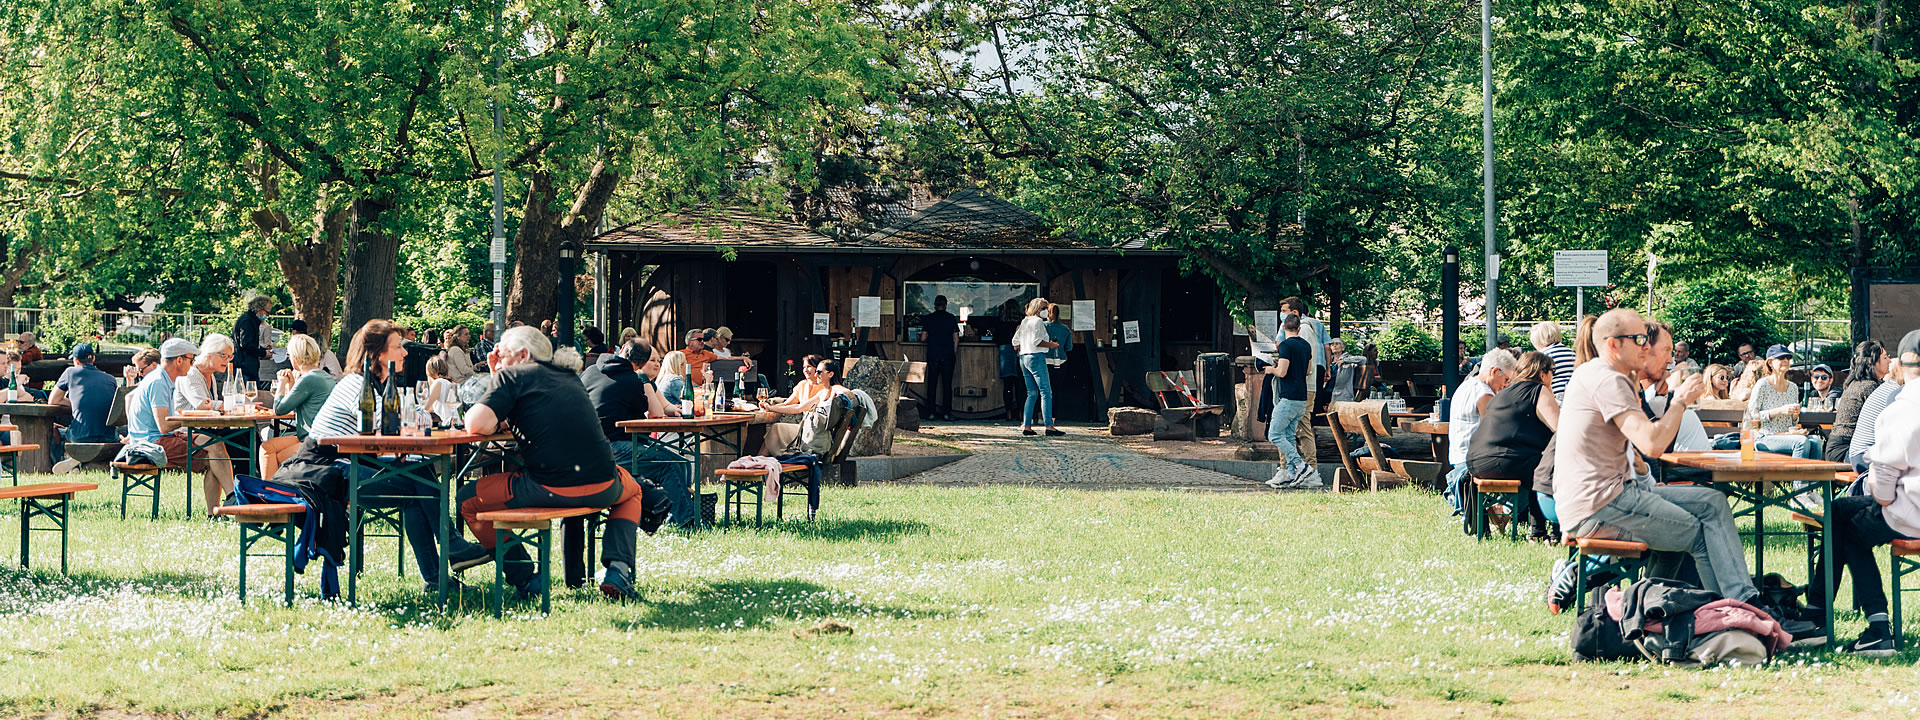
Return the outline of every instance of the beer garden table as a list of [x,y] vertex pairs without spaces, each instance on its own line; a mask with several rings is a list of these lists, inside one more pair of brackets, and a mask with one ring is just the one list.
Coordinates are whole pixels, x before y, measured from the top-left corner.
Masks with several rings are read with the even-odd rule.
[[[167,419],[189,429],[189,460],[200,451],[219,445],[235,450],[243,451],[250,471],[254,471],[258,464],[259,427],[263,424],[271,424],[294,418],[292,414],[275,414],[269,411],[257,411],[234,414],[213,413],[198,411],[183,411],[170,414]],[[230,460],[237,463],[241,458],[239,454],[229,453]],[[194,439],[200,436],[208,437],[203,444]],[[211,470],[210,463],[203,475]]]
[[438,599],[444,605],[448,594],[450,575],[448,551],[452,537],[451,500],[456,479],[486,453],[476,451],[460,475],[453,471],[456,450],[464,445],[497,444],[513,438],[508,434],[483,435],[462,430],[438,431],[423,436],[357,435],[322,438],[319,442],[334,446],[338,452],[351,458],[352,464],[348,477],[349,529],[348,602],[357,600],[357,577],[362,561],[363,514],[366,509],[362,502],[361,488],[379,478],[389,475],[407,478],[432,489],[432,495],[389,495],[369,496],[365,499],[394,500],[432,499],[439,514],[437,543],[439,548]]
[[[628,432],[637,445],[636,459],[628,468],[630,473],[638,474],[639,455],[649,448],[662,448],[679,456],[688,467],[692,482],[692,491],[696,504],[701,500],[702,484],[699,462],[702,457],[721,453],[702,453],[702,442],[712,442],[733,451],[735,458],[743,453],[746,428],[757,419],[754,413],[720,412],[697,418],[649,418],[621,421],[617,425]],[[695,527],[705,527],[704,512],[696,505]],[[652,433],[669,434],[667,439],[651,437]],[[676,462],[667,460],[643,462]]]
[[[1765,509],[1771,507],[1790,513],[1800,513],[1819,520],[1821,537],[1823,577],[1817,580],[1826,591],[1826,630],[1828,642],[1834,641],[1833,619],[1834,595],[1832,530],[1825,513],[1832,505],[1837,473],[1851,471],[1850,465],[1757,451],[1754,461],[1741,461],[1739,451],[1667,453],[1659,458],[1665,463],[1710,471],[1711,479],[1699,481],[1751,506],[1735,512],[1735,516],[1751,515],[1754,523],[1755,550],[1754,575],[1765,574]],[[1794,503],[1795,498],[1816,494],[1823,500],[1818,510],[1802,507]]]
[[1402,419],[1399,426],[1408,432],[1429,435],[1430,449],[1436,462],[1446,464],[1450,462],[1448,455],[1449,425],[1447,421],[1431,421],[1427,415],[1422,415],[1416,419]]
[[70,423],[72,418],[70,407],[63,405],[53,405],[43,402],[13,402],[0,404],[0,415],[10,415],[23,443],[37,445],[36,449],[19,452],[15,460],[17,472],[39,474],[49,473],[52,469],[51,452],[57,424]]

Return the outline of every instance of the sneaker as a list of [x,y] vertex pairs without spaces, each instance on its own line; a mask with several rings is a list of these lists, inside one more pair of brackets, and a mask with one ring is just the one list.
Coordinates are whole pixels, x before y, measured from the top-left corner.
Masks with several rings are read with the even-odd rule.
[[70,457],[53,464],[51,471],[53,474],[62,475],[72,474],[78,471],[80,464],[77,460]]
[[1269,488],[1277,490],[1287,488],[1297,476],[1288,474],[1286,466],[1283,464],[1276,468],[1273,476],[1268,480],[1264,482]]
[[1315,466],[1310,464],[1303,466],[1301,471],[1293,478],[1294,482],[1293,487],[1305,489],[1312,489],[1323,488],[1325,484]]
[[1549,585],[1546,594],[1546,600],[1550,614],[1556,615],[1566,608],[1573,606],[1580,589],[1575,587],[1578,580],[1577,569],[1572,560],[1564,557],[1555,561],[1550,574]]
[[[453,577],[448,577],[448,591],[450,595],[458,595],[464,592],[468,588],[459,578]],[[432,595],[438,593],[438,587],[437,583],[430,581],[423,582],[423,590],[424,594]]]
[[623,601],[630,600],[638,601],[641,597],[634,588],[630,579],[625,572],[613,567],[606,567],[601,574],[600,589],[607,597]]
[[455,550],[449,557],[449,567],[454,572],[459,572],[482,565],[493,562],[493,552],[476,544],[469,544]]
[[1880,658],[1893,656],[1897,653],[1890,628],[1887,623],[1870,623],[1865,631],[1855,640],[1842,648],[1842,652],[1859,657]]

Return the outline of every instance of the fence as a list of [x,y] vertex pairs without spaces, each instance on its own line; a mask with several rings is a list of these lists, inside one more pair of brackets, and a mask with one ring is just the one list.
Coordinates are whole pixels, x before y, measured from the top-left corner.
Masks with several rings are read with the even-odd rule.
[[[67,309],[0,307],[0,339],[11,339],[26,331],[34,333],[40,346],[62,352],[72,343],[99,336],[107,346],[155,346],[167,337],[181,337],[197,342],[212,332],[230,332],[236,316],[216,314],[109,311]],[[271,316],[267,318],[271,327],[281,331],[287,331],[296,317],[289,315]]]

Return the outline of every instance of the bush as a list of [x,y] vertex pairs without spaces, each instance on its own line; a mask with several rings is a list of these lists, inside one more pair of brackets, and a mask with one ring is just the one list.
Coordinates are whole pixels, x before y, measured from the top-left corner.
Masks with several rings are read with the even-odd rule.
[[1825,363],[1840,370],[1845,370],[1852,360],[1852,347],[1845,343],[1835,343],[1821,348],[1818,353],[1818,362]]
[[487,318],[473,312],[453,310],[429,311],[422,315],[395,317],[394,322],[399,326],[414,328],[423,342],[429,328],[445,329],[455,327],[467,327],[474,338],[479,338]]
[[78,342],[98,342],[95,338],[102,333],[100,316],[96,311],[80,308],[63,308],[42,311],[37,329],[37,344],[50,357],[65,355]]
[[1379,359],[1383,361],[1409,361],[1430,362],[1439,361],[1441,357],[1441,342],[1410,321],[1396,319],[1374,339],[1379,351]]
[[1758,288],[1750,277],[1722,275],[1684,285],[1670,297],[1661,317],[1671,326],[1677,338],[1689,342],[1695,356],[1704,362],[1735,357],[1738,345],[1750,342],[1757,350],[1782,341],[1782,333],[1776,321],[1766,313],[1758,299]]

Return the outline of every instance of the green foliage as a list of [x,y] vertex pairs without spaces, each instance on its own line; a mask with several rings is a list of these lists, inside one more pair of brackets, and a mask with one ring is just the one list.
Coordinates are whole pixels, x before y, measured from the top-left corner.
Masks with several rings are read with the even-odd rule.
[[81,341],[96,342],[95,338],[102,333],[99,314],[85,308],[68,307],[43,312],[40,317],[40,324],[37,330],[39,337],[37,343],[50,356],[64,354]]
[[1818,362],[1829,364],[1838,370],[1844,371],[1851,361],[1852,349],[1847,343],[1835,343],[1822,347],[1819,351],[1817,357]]
[[1440,341],[1414,323],[1403,320],[1396,320],[1372,339],[1378,346],[1380,361],[1438,361],[1442,354]]
[[1756,298],[1760,290],[1752,278],[1735,274],[1725,274],[1686,284],[1672,295],[1660,317],[1671,326],[1677,339],[1689,342],[1695,357],[1705,359],[1734,357],[1740,343],[1750,343],[1760,350],[1770,344],[1781,342],[1783,334],[1777,322],[1768,314]]
[[491,312],[489,310],[479,312],[462,310],[438,311],[422,314],[396,317],[393,322],[403,327],[415,328],[423,341],[428,328],[444,329],[456,327],[467,327],[474,338],[478,338],[487,319],[483,312]]

